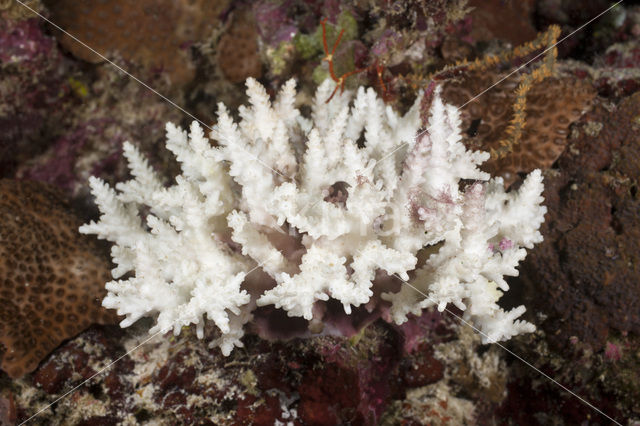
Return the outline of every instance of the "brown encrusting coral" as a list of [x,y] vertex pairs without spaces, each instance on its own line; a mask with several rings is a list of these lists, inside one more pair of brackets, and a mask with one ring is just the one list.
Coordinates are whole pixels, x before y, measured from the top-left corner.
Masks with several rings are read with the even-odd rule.
[[[191,81],[196,73],[190,58],[188,49],[190,45],[206,37],[227,5],[227,1],[210,2],[202,0],[191,1],[187,0],[174,1],[168,0],[144,0],[140,1],[112,0],[89,3],[65,0],[45,1],[55,23],[101,54],[107,56],[116,52],[126,60],[142,66],[149,72],[161,71],[168,75],[172,84],[179,87]],[[78,58],[94,63],[102,62],[102,58],[67,35],[60,33],[59,38],[61,44]]]
[[262,76],[262,65],[259,54],[258,41],[258,33],[253,16],[247,11],[237,11],[230,25],[225,32],[220,38],[218,44],[218,63],[225,77],[232,83],[243,83],[249,76],[257,79]]
[[[475,58],[463,58],[452,64],[445,64],[437,71],[431,74],[409,73],[399,78],[415,90],[425,87],[427,93],[431,92],[436,82],[446,86],[445,100],[462,108],[469,106],[465,115],[467,132],[467,146],[491,153],[491,162],[485,164],[485,169],[495,174],[504,175],[507,184],[512,184],[518,171],[549,167],[565,147],[561,135],[566,135],[569,124],[580,116],[584,109],[569,108],[574,118],[559,117],[560,124],[552,122],[547,110],[551,96],[540,96],[554,89],[562,91],[565,83],[575,83],[569,77],[557,75],[557,42],[562,30],[558,26],[552,25],[538,35],[535,39],[515,47],[502,47],[493,52],[486,52]],[[528,122],[531,98],[542,104],[542,114],[533,114],[539,126],[534,128],[545,128],[549,134],[531,135],[533,139],[539,135],[545,148],[521,146],[526,131],[531,132],[532,127]],[[573,95],[569,102],[584,103],[586,108],[595,96],[595,91],[590,84],[585,84],[583,88],[569,87],[567,93]],[[422,109],[424,118],[430,102],[430,96],[425,96]],[[542,152],[542,156],[533,154],[534,159],[521,158],[533,152]],[[456,57],[451,51],[445,55],[445,43],[443,43],[443,57]],[[548,79],[555,76],[556,84],[549,84]],[[486,119],[486,111],[495,117]],[[481,97],[485,98],[481,105],[477,100]],[[480,132],[481,137],[469,140]],[[538,92],[529,96],[534,87]],[[493,97],[484,96],[493,91]],[[557,125],[547,129],[552,123]]]
[[[590,106],[596,95],[595,90],[588,81],[573,79],[569,77],[552,77],[533,85],[527,94],[526,107],[526,122],[519,142],[514,145],[511,152],[500,158],[492,158],[482,167],[493,175],[503,176],[508,184],[512,183],[520,172],[527,173],[537,168],[548,169],[557,159],[565,148],[570,127]],[[474,149],[490,151],[499,149],[513,113],[512,106],[516,99],[515,87],[518,83],[518,77],[511,76],[480,96],[481,92],[497,83],[505,75],[489,72],[472,72],[461,79],[446,82],[444,86],[443,97],[452,104],[459,106],[469,103],[462,108],[462,128],[466,129],[465,144]]]
[[73,336],[94,323],[108,324],[116,321],[115,315],[101,307],[101,299],[105,296],[104,281],[110,279],[109,266],[105,256],[86,238],[77,233],[77,228],[82,222],[70,212],[70,206],[62,198],[58,190],[41,183],[3,179],[0,183],[0,342],[5,347],[0,367],[12,377],[16,378],[34,370],[40,361],[64,340]]
[[509,42],[514,46],[523,44],[532,40],[536,37],[536,30],[533,24],[533,16],[535,9],[535,0],[506,1],[502,0],[469,0],[468,6],[471,10],[469,16],[474,21],[470,36],[474,41],[489,42],[499,39]]

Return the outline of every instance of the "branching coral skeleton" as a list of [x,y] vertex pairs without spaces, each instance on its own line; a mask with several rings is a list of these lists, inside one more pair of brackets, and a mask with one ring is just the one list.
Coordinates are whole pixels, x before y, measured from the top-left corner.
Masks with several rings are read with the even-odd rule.
[[[240,121],[236,124],[222,103],[218,109],[218,121],[210,137],[219,145],[214,146],[194,121],[188,133],[167,123],[167,145],[181,164],[182,174],[167,188],[134,146],[128,143],[123,147],[134,179],[116,185],[115,190],[95,177],[89,181],[102,215],[99,221],[82,226],[79,231],[113,242],[112,256],[116,266],[103,305],[125,315],[124,328],[143,316],[158,315],[152,332],[173,330],[177,335],[183,326],[194,324],[201,337],[205,316],[219,328],[222,337],[215,342],[226,355],[237,345],[256,306],[274,305],[291,315],[321,323],[328,298],[339,300],[348,315],[354,307],[388,306],[389,317],[399,324],[435,304],[440,311],[452,303],[485,334],[485,341],[495,341],[535,330],[532,324],[517,319],[526,309],[521,306],[506,313],[497,303],[508,286],[503,276],[517,276],[516,266],[542,237],[538,230],[547,209],[542,204],[542,176],[538,169],[530,174],[517,192],[505,193],[501,177],[492,179],[478,167],[490,154],[467,151],[461,141],[458,109],[443,103],[436,88],[426,129],[416,140],[420,127],[420,95],[406,115],[398,115],[370,90],[336,92],[336,83],[328,79],[317,90],[311,106],[311,117],[303,117],[295,105],[295,81],[288,81],[272,103],[261,85],[249,78],[246,89],[251,106],[239,108]],[[394,293],[394,273],[426,294],[427,299],[406,285]],[[279,174],[293,177],[288,182]]]

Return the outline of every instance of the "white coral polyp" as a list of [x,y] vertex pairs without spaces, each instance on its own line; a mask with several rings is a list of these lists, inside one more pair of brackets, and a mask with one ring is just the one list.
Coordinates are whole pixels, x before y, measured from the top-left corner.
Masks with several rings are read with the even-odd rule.
[[[222,334],[216,342],[227,355],[241,338],[254,306],[273,305],[295,316],[318,320],[323,311],[313,307],[332,297],[342,303],[346,312],[371,300],[376,284],[388,291],[390,275],[409,283],[396,293],[381,294],[391,305],[391,317],[398,323],[432,305],[442,310],[450,303],[465,311],[465,317],[481,330],[486,342],[502,340],[520,333],[534,331],[534,325],[516,319],[526,310],[522,306],[506,312],[496,303],[508,287],[504,275],[517,276],[516,265],[527,255],[525,250],[543,239],[538,230],[547,209],[543,205],[541,171],[532,171],[518,191],[505,193],[500,177],[486,182],[489,176],[477,168],[489,154],[467,151],[461,141],[458,109],[443,103],[436,89],[426,130],[419,134],[421,96],[403,117],[384,104],[371,89],[337,94],[326,103],[335,86],[328,80],[318,88],[311,106],[311,117],[302,117],[295,105],[295,81],[288,81],[272,104],[262,85],[249,78],[246,89],[251,106],[239,108],[240,122],[236,124],[221,103],[212,137],[218,146],[213,145],[194,121],[189,134],[167,123],[167,146],[176,156],[183,170],[172,186],[166,187],[131,143],[123,147],[134,179],[111,188],[95,177],[89,181],[102,215],[99,222],[82,226],[79,230],[113,242],[112,257],[116,265],[103,305],[125,315],[124,328],[143,316],[158,315],[154,330],[179,332],[184,325],[195,324],[201,337],[205,317],[214,322]],[[248,274],[259,274],[260,285]],[[461,179],[474,181],[462,188]]]

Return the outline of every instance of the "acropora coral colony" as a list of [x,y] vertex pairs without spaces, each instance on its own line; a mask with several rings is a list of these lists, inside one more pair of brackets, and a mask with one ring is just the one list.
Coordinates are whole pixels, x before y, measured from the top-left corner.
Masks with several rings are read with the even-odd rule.
[[491,178],[477,167],[489,158],[489,153],[468,151],[461,142],[459,113],[455,107],[443,103],[436,88],[426,129],[421,132],[420,95],[405,116],[400,116],[370,89],[339,93],[326,103],[336,84],[328,80],[319,86],[311,105],[311,117],[304,117],[296,106],[295,81],[288,81],[272,103],[262,85],[250,78],[246,83],[250,106],[239,108],[240,123],[235,123],[222,103],[218,108],[218,122],[211,134],[212,144],[196,121],[187,132],[167,123],[167,146],[180,163],[182,172],[168,188],[131,143],[123,146],[134,179],[115,185],[115,190],[96,177],[89,182],[102,214],[99,221],[81,226],[80,231],[114,243],[111,254],[116,265],[103,305],[127,316],[120,324],[125,328],[144,316],[158,316],[152,332],[180,331],[182,327],[195,323],[198,336],[202,338],[205,317],[215,323],[222,336],[214,342],[226,356],[240,341],[256,306],[273,305],[289,314],[321,325],[329,297],[341,302],[347,315],[360,304],[371,310],[379,303],[389,307],[388,316],[399,324],[432,305],[443,311],[449,303],[464,311],[464,317],[482,332],[484,342],[500,341],[535,329],[534,324],[518,319],[525,311],[523,305],[506,312],[496,303],[508,288],[504,276],[517,276],[516,266],[542,237],[538,230],[544,218],[542,173],[537,169],[528,175],[517,191],[505,192],[502,177]]

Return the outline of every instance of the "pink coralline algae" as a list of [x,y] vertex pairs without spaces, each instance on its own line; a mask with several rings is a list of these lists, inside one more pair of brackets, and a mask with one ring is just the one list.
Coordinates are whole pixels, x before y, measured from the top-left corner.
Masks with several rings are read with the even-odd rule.
[[43,150],[48,142],[47,135],[55,135],[60,125],[66,121],[65,111],[72,105],[73,97],[68,78],[73,67],[68,60],[63,57],[57,48],[54,40],[43,32],[40,23],[36,18],[20,21],[0,20],[0,111],[0,177],[11,177],[17,165]]
[[376,56],[390,55],[392,51],[400,41],[402,37],[400,33],[391,29],[385,29],[382,33],[379,39],[372,45],[371,49],[371,53]]
[[162,120],[166,117],[178,118],[180,113],[138,84],[114,73],[107,69],[96,73],[95,79],[83,86],[88,95],[82,99],[82,107],[67,111],[65,123],[59,123],[56,133],[47,133],[47,149],[30,159],[20,163],[15,172],[16,178],[36,180],[55,185],[63,189],[68,196],[78,199],[85,195],[87,190],[85,183],[89,175],[101,176],[107,179],[116,179],[126,175],[126,169],[122,164],[122,145],[125,140],[138,141],[147,145],[148,151],[158,153],[152,161],[163,163],[163,151],[158,152],[153,146],[163,137]]
[[[90,140],[102,137],[107,125],[114,125],[107,119],[96,119],[79,126],[56,140],[47,154],[41,157],[39,161],[20,171],[20,178],[40,181],[52,184],[64,189],[69,193],[74,193],[77,189],[79,179],[76,173],[76,166],[78,158]],[[121,145],[123,141],[121,137],[112,142],[116,146]],[[95,164],[91,172],[102,174]],[[120,158],[119,155],[116,160],[116,165]]]
[[619,346],[613,343],[609,342],[607,342],[605,348],[605,356],[607,360],[612,361],[618,361],[622,358],[621,350]]
[[508,250],[509,249],[513,247],[513,242],[510,240],[506,238],[504,238],[500,241],[499,245],[499,249],[502,251]]
[[[381,423],[410,390],[440,381],[444,378],[445,364],[435,357],[433,345],[429,340],[440,342],[453,338],[452,319],[442,319],[438,313],[426,313],[421,318],[413,318],[403,326],[395,327],[378,320],[353,338],[323,336],[313,339],[295,339],[289,342],[268,342],[251,335],[245,338],[245,350],[233,352],[228,359],[189,332],[172,339],[168,336],[152,340],[111,367],[103,377],[78,388],[68,400],[63,400],[55,409],[41,414],[49,423],[73,418],[80,424],[115,424],[126,412],[139,423],[156,420],[165,424],[233,425],[246,424],[264,425],[278,423],[319,425],[342,424],[373,425]],[[34,374],[32,382],[19,384],[21,395],[35,395],[29,402],[20,396],[16,402],[17,422],[24,421],[46,401],[96,374],[96,365],[105,365],[139,341],[116,327],[94,327],[60,347]],[[208,327],[205,332],[208,338],[213,337],[214,330]],[[409,355],[406,350],[408,340],[413,349]]]
[[5,64],[20,63],[32,68],[32,71],[36,71],[34,67],[35,62],[51,54],[55,47],[55,41],[42,32],[38,19],[30,19],[25,21],[13,22],[3,20],[0,35],[0,60]]
[[252,9],[256,20],[258,31],[262,40],[269,45],[276,45],[281,42],[286,41],[290,41],[294,34],[299,31],[295,22],[289,15],[288,11],[294,2],[292,1],[285,2],[265,0],[254,2]]

